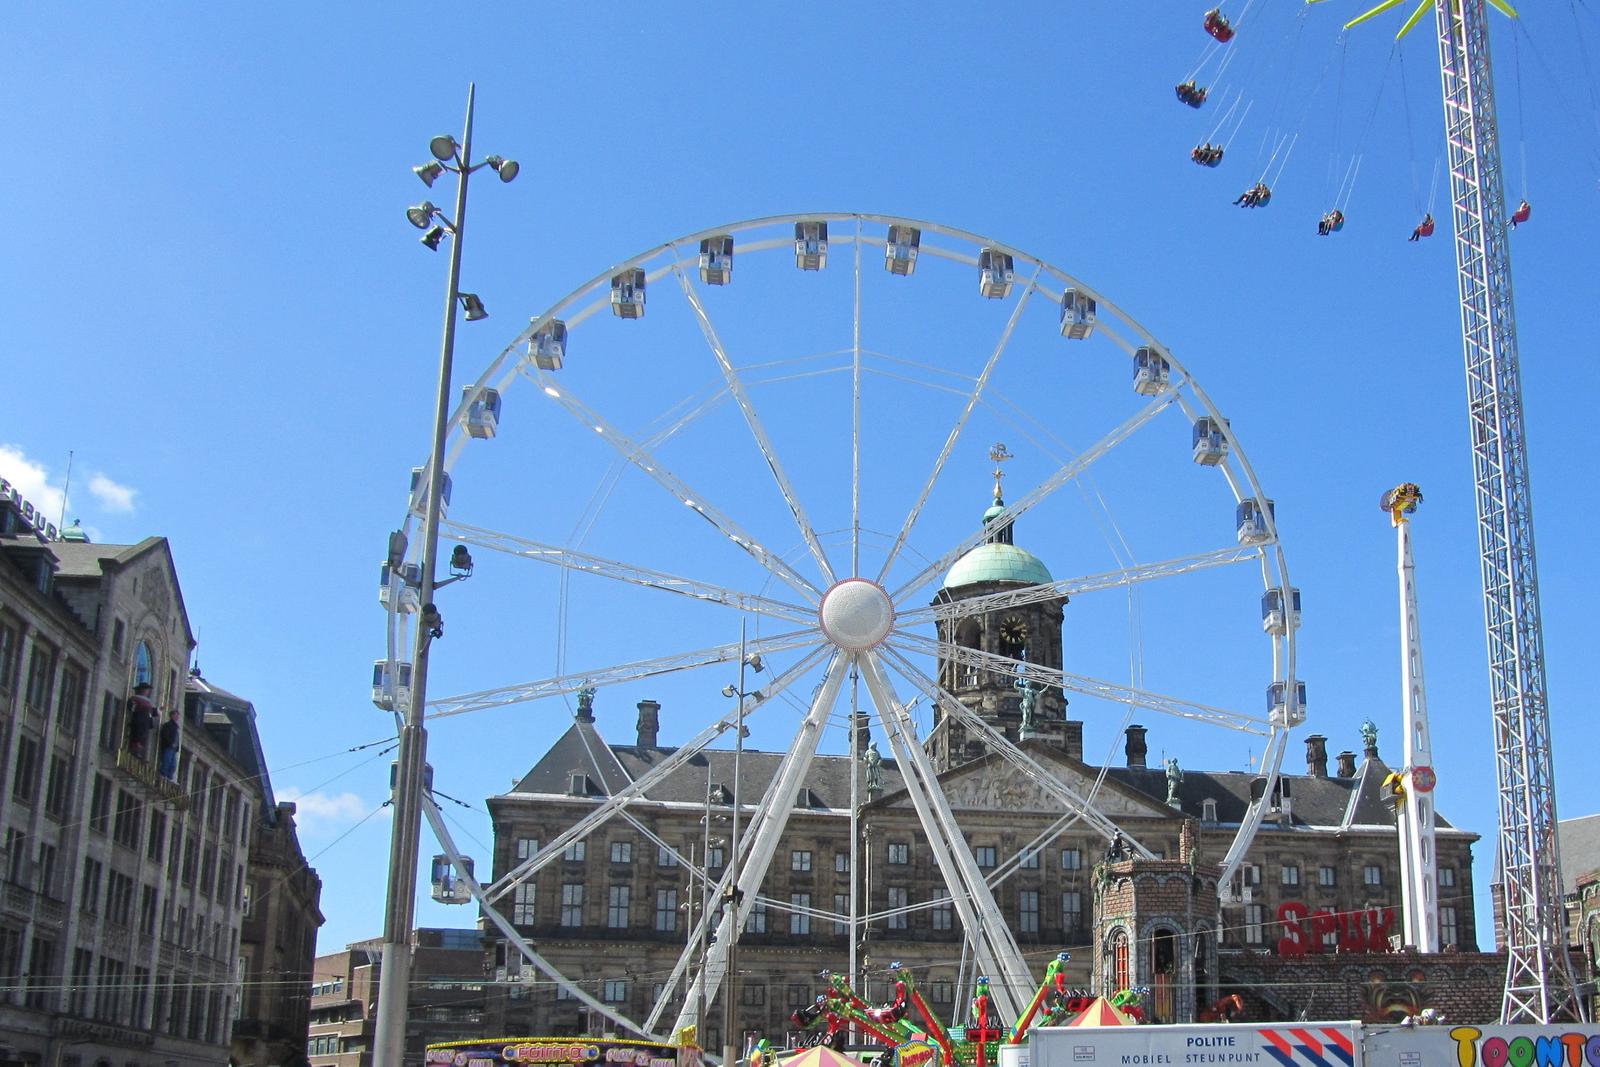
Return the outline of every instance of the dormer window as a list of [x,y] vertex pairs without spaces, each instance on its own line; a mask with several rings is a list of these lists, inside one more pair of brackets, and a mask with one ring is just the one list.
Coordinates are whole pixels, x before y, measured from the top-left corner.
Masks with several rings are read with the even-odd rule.
[[580,771],[572,771],[569,777],[569,795],[578,796],[586,796],[590,793],[588,776]]
[[1202,822],[1212,824],[1217,823],[1217,801],[1213,798],[1206,798],[1202,800]]

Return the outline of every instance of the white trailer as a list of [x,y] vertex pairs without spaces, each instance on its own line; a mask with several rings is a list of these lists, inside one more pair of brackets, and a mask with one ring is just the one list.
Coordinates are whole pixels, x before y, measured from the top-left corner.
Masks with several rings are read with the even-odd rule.
[[1037,1027],[1030,1033],[1028,1062],[1015,1067],[1146,1067],[1150,1065],[1172,1065],[1286,1067],[1365,1067],[1362,1055],[1362,1024],[1355,1022],[1310,1022],[1306,1023],[1151,1025],[1112,1027]]

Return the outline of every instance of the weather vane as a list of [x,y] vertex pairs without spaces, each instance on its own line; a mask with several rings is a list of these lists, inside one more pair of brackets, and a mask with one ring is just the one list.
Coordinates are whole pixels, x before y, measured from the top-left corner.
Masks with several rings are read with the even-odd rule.
[[994,471],[994,499],[996,504],[1001,504],[1003,500],[1002,493],[1002,482],[1004,474],[1002,464],[1007,461],[1015,458],[1003,442],[996,442],[989,451],[988,456],[996,465]]

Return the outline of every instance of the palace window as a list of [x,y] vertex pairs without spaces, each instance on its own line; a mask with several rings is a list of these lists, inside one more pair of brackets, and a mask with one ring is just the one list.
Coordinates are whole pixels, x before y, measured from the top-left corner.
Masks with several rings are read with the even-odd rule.
[[567,883],[562,885],[562,899],[560,917],[560,926],[574,928],[583,926],[583,905],[584,885],[580,883]]
[[1061,850],[1061,869],[1066,870],[1076,871],[1082,869],[1082,853],[1080,849],[1074,848],[1070,848]]
[[618,841],[610,843],[610,863],[627,864],[632,862],[632,842]]
[[810,872],[812,868],[812,852],[808,850],[791,850],[791,871],[798,872]]
[[993,869],[997,864],[997,850],[995,846],[975,846],[973,852],[977,866],[984,869]]
[[1264,934],[1264,906],[1260,904],[1250,904],[1245,906],[1244,913],[1244,942],[1249,945],[1262,945]]
[[1284,886],[1299,886],[1300,882],[1300,869],[1298,865],[1289,864],[1281,865],[1280,872],[1280,884]]
[[808,935],[811,930],[811,917],[808,910],[811,905],[811,898],[809,893],[792,893],[791,898],[791,905],[795,910],[791,911],[789,918],[789,933],[797,935]]
[[910,861],[910,844],[905,842],[890,842],[887,847],[887,863],[894,865],[907,865]]
[[678,927],[678,893],[676,889],[658,889],[656,895],[655,918],[655,930],[662,932],[675,932]]
[[1039,891],[1027,890],[1019,891],[1019,926],[1021,931],[1025,933],[1039,933]]
[[1337,869],[1332,866],[1323,865],[1318,868],[1318,886],[1329,887],[1337,886]]
[[1364,865],[1363,872],[1363,884],[1369,886],[1381,886],[1383,883],[1383,870],[1381,865],[1373,864]]
[[904,930],[908,928],[908,915],[904,909],[908,906],[909,892],[906,887],[889,887],[887,891],[887,904],[892,913],[888,917],[887,928],[891,930]]
[[631,887],[626,885],[614,885],[609,887],[608,904],[608,927],[614,929],[626,929],[629,924],[629,918]]

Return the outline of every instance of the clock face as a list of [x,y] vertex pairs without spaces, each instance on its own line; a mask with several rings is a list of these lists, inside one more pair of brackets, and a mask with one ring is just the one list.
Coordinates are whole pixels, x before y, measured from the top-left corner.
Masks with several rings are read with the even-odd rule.
[[1000,624],[999,633],[1002,640],[1006,644],[1019,647],[1025,645],[1028,637],[1028,630],[1024,621],[1018,617],[1012,616],[1005,619]]

